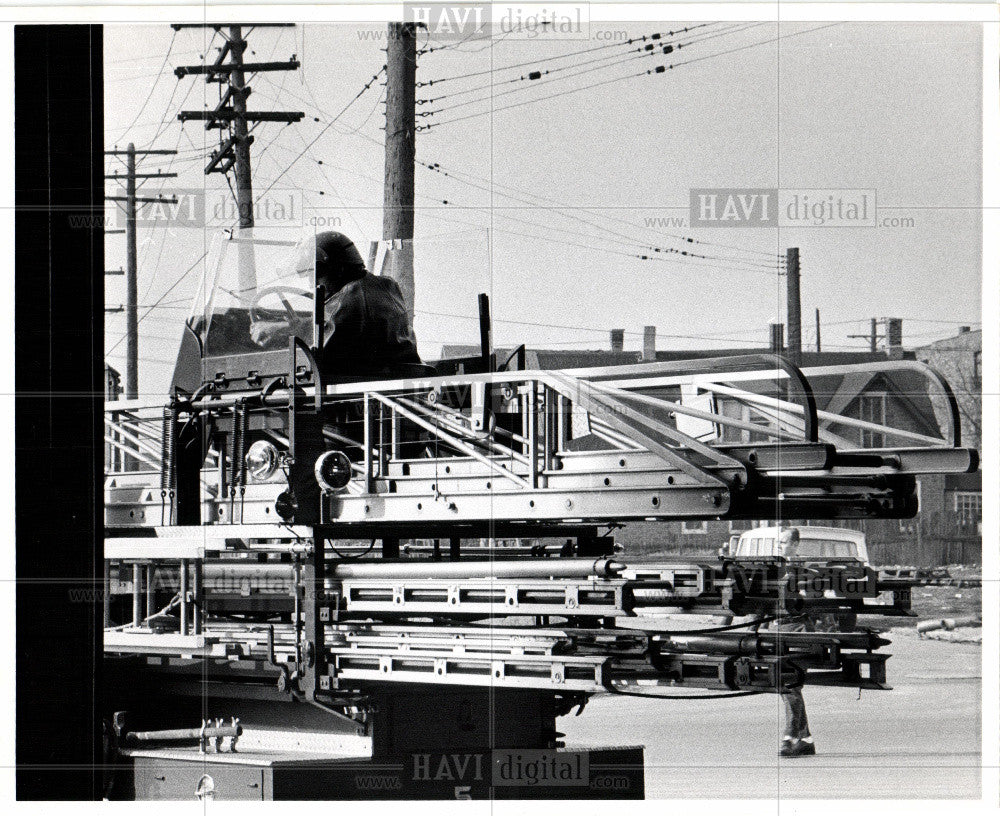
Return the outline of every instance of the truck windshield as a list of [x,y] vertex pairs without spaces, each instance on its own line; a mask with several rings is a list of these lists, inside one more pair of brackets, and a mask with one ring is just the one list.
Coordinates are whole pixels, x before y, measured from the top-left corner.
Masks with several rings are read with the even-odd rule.
[[288,348],[288,337],[294,334],[311,344],[315,272],[313,254],[304,251],[307,242],[263,238],[249,235],[245,231],[239,235],[226,235],[218,238],[211,254],[189,324],[201,340],[206,357],[256,353]]

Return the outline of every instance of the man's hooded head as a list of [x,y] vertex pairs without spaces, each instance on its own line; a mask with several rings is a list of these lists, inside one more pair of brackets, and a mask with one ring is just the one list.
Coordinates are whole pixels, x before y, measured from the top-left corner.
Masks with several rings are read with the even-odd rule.
[[301,243],[295,271],[306,275],[315,263],[316,285],[323,285],[329,297],[350,282],[362,278],[367,272],[365,265],[359,252],[351,240],[341,233],[327,230]]

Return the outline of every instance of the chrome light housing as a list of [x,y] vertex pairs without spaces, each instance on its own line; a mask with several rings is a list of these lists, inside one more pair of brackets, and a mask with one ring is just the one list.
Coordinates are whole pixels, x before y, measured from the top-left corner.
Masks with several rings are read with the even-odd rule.
[[350,481],[352,477],[351,463],[347,456],[341,451],[327,451],[317,458],[314,469],[315,476],[318,483],[323,490],[329,492],[334,492],[344,489]]
[[254,481],[264,481],[270,478],[278,469],[280,462],[279,452],[273,443],[266,440],[258,440],[251,445],[245,456],[245,462],[248,473]]

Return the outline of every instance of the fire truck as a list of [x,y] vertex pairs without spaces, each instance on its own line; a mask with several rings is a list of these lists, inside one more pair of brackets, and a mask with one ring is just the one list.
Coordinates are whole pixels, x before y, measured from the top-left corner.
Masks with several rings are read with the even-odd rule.
[[[664,723],[676,697],[774,693],[803,683],[887,689],[885,639],[872,632],[782,632],[763,625],[811,613],[906,614],[905,591],[889,595],[869,565],[850,559],[803,565],[772,554],[694,559],[636,559],[616,545],[614,531],[625,523],[715,519],[839,520],[913,517],[917,508],[916,477],[976,470],[976,451],[961,446],[958,407],[946,380],[926,365],[905,361],[803,370],[777,354],[555,371],[525,370],[523,353],[501,361],[491,347],[488,300],[480,297],[481,354],[358,377],[332,377],[322,369],[325,292],[286,267],[293,242],[227,233],[217,240],[179,350],[172,386],[166,399],[106,402],[104,710],[110,798],[357,799],[643,797],[643,747],[566,745],[557,723],[596,695],[661,696]],[[938,433],[861,419],[848,399],[825,399],[877,377],[903,382],[908,401],[933,401]],[[251,330],[261,319],[289,327],[260,345]]]

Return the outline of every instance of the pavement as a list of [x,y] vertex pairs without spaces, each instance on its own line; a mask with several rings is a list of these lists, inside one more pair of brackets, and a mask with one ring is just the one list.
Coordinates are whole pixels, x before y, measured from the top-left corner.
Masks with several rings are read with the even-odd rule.
[[811,730],[816,740],[817,756],[791,759],[778,758],[778,748],[783,726],[782,704],[777,694],[710,701],[659,700],[605,696],[592,700],[582,716],[561,718],[558,724],[570,748],[582,745],[645,745],[646,799],[700,798],[979,798],[981,781],[981,645],[920,639],[912,629],[894,629],[890,634],[888,676],[891,692],[807,686],[804,691]]

